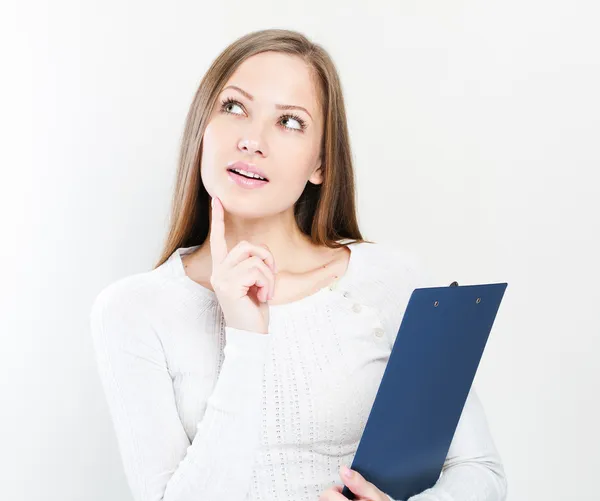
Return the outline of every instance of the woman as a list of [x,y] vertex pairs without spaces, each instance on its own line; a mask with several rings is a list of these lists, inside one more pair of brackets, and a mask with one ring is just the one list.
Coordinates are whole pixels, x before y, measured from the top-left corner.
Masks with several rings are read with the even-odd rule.
[[[357,224],[352,162],[341,85],[334,65],[325,51],[295,31],[266,30],[247,34],[225,49],[212,65],[200,84],[187,118],[172,209],[171,225],[163,254],[153,270],[126,277],[106,287],[97,297],[91,312],[91,326],[100,374],[114,424],[128,481],[136,501],[344,500],[341,489],[345,483],[361,500],[386,501],[393,499],[355,472],[351,479],[341,475],[353,459],[410,294],[414,288],[433,284],[409,253],[363,239]],[[505,473],[492,441],[480,403],[472,389],[438,483],[410,500],[501,501],[506,495]]]

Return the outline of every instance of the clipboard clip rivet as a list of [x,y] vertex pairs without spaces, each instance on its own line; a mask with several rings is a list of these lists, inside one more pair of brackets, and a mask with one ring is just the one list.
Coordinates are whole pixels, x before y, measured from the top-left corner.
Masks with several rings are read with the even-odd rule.
[[481,298],[477,298],[476,300],[476,304],[479,304],[481,302]]
[[434,307],[437,307],[439,305],[439,301],[436,300],[434,303]]

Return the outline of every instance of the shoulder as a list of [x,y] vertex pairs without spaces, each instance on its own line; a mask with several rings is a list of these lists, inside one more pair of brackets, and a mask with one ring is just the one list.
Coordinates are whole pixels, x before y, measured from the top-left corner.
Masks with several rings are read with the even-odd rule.
[[125,369],[140,361],[153,363],[162,368],[166,365],[166,356],[161,336],[157,327],[155,314],[161,306],[160,282],[156,273],[153,271],[138,273],[121,278],[104,287],[93,300],[88,319],[89,332],[97,361],[104,376],[108,375],[108,371]]
[[129,275],[116,280],[103,287],[93,299],[89,315],[94,319],[101,317],[127,317],[142,316],[158,306],[160,302],[161,290],[164,290],[167,278],[160,267],[152,270]]
[[378,311],[389,340],[391,348],[395,341],[398,329],[411,295],[415,289],[419,288],[436,286],[433,275],[424,264],[424,260],[421,256],[410,249],[399,245],[387,243],[361,243],[359,250],[358,278],[355,282],[353,294],[364,303],[373,307]]

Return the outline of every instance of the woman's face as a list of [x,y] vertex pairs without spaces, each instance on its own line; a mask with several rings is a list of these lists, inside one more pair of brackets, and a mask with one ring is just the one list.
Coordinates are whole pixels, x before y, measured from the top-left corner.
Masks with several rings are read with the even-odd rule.
[[[243,62],[223,87],[203,136],[201,175],[204,185],[209,194],[220,198],[228,212],[245,217],[260,217],[285,211],[293,206],[303,191],[308,180],[316,185],[322,182],[319,153],[323,127],[323,121],[316,88],[309,69],[299,57],[270,51],[255,55]],[[228,164],[241,161],[257,166],[269,181],[254,189],[247,189],[239,185],[232,179]],[[275,105],[292,105],[294,109],[280,109]]]

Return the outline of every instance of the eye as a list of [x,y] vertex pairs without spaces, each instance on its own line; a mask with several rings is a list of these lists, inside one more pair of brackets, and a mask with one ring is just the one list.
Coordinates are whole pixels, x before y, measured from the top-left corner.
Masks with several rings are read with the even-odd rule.
[[[221,102],[221,109],[224,110],[231,105],[234,105],[240,107],[238,102],[235,100],[231,98],[227,98],[227,99]],[[231,113],[230,111],[226,111],[227,113]],[[239,114],[237,113],[232,113],[235,114]]]
[[[299,127],[293,127],[283,126],[284,129],[291,131],[303,132],[306,129],[307,125],[305,121],[302,118],[295,114],[286,114],[282,115],[280,121],[291,120],[296,121]],[[234,99],[230,97],[226,99],[221,101],[221,111],[236,115],[241,114],[227,110],[236,106],[241,109],[241,103]]]
[[300,127],[294,127],[292,128],[297,130],[302,131],[306,128],[306,124],[304,120],[302,120],[299,116],[292,114],[287,114],[289,115],[284,115],[281,120],[288,120],[290,119],[297,122],[299,126]]

